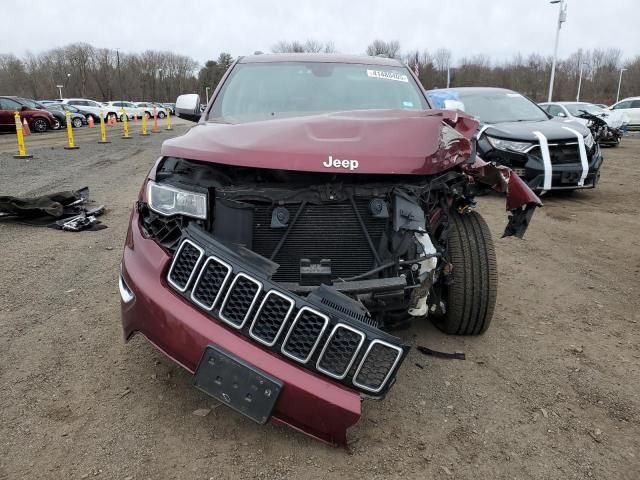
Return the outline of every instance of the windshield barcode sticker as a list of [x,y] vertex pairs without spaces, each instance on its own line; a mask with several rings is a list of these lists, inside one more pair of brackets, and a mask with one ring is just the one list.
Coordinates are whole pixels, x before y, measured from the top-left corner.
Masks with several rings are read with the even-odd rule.
[[395,72],[382,71],[376,70],[371,70],[367,69],[367,76],[369,77],[378,78],[397,81],[404,82],[408,82],[408,78],[407,75],[399,74]]

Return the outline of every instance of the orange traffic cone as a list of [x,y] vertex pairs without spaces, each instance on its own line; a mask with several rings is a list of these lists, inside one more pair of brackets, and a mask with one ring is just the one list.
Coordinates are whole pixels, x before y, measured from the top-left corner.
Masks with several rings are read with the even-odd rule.
[[27,136],[31,134],[30,128],[26,119],[27,118],[23,119],[23,125],[22,127],[23,131],[23,135]]
[[93,121],[93,116],[89,116],[88,121],[88,128],[94,128],[95,126],[94,119]]

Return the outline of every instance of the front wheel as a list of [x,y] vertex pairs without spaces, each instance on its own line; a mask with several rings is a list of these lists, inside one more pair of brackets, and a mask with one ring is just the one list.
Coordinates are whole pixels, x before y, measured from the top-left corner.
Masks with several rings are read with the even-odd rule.
[[83,123],[81,118],[80,118],[77,117],[72,120],[72,125],[74,128],[78,128],[82,127]]
[[448,334],[463,335],[477,335],[486,331],[491,321],[495,306],[498,280],[495,250],[490,231],[482,216],[475,212],[460,214],[453,210],[450,215],[451,229],[448,242],[448,252],[452,270],[453,280],[451,284],[443,286],[443,298],[446,302],[446,310],[443,316],[436,319],[435,323],[438,328]]
[[33,120],[32,124],[32,128],[35,132],[39,133],[43,133],[46,132],[49,127],[48,123],[45,119],[41,118],[37,118]]
[[166,114],[163,112],[161,111],[157,113],[158,117],[158,118],[162,119],[165,118]]

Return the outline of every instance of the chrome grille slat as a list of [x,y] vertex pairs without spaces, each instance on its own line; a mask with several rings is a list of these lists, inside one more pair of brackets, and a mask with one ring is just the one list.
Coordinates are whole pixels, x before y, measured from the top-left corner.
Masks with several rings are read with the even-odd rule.
[[[319,356],[316,365],[316,369],[334,378],[339,379],[345,378],[355,361],[359,351],[365,340],[365,334],[343,323],[338,323],[334,327]],[[347,332],[351,338],[339,338],[341,329]],[[334,368],[335,372],[331,370],[331,365],[342,368]],[[359,337],[358,341],[352,337]]]
[[[369,345],[353,377],[352,384],[358,387],[373,393],[378,393],[383,389],[402,356],[402,349],[379,339],[375,339]],[[373,358],[374,352],[379,357],[375,348],[391,350],[397,352],[393,361],[386,353],[387,358]],[[376,361],[380,363],[388,364],[383,366],[387,373],[378,381],[375,379],[381,375],[376,371],[376,366],[371,364]],[[369,375],[369,384],[365,383],[367,379],[358,380],[361,375]]]
[[[185,239],[181,244],[175,254],[167,275],[167,281],[180,292],[185,292],[189,286],[193,278],[198,266],[204,255],[204,250],[190,240]],[[194,253],[192,250],[196,250],[198,255],[194,261],[192,257]],[[186,259],[184,257],[188,254],[191,258]],[[183,278],[188,272],[188,276],[185,280]]]
[[[241,329],[244,325],[249,317],[262,289],[262,283],[255,279],[244,273],[239,273],[233,280],[225,296],[220,308],[219,315],[220,319],[237,329]],[[238,320],[237,316],[243,312],[242,318]],[[253,284],[253,288],[248,284]],[[252,298],[248,299],[249,295]]]
[[[283,330],[295,305],[295,301],[291,298],[275,290],[270,290],[265,296],[260,305],[255,315],[249,330],[250,336],[257,341],[269,347],[275,345]],[[285,311],[283,316],[282,307],[274,307],[272,299],[276,297],[289,304]],[[280,320],[279,326],[276,322]],[[267,320],[267,316],[272,317]]]
[[[232,266],[215,256],[209,256],[205,261],[192,289],[191,298],[193,302],[205,309],[211,311],[218,301],[232,273]],[[209,302],[204,302],[209,299]]]
[[[284,340],[281,348],[281,352],[290,358],[302,363],[307,363],[315,351],[329,322],[329,317],[318,311],[308,306],[304,306],[298,312]],[[296,355],[296,349],[307,355]]]

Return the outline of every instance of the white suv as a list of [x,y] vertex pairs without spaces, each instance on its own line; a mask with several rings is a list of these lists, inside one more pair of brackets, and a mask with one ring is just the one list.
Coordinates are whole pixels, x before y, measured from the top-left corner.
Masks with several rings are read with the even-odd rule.
[[120,121],[124,121],[124,115],[127,115],[128,119],[132,119],[135,117],[141,117],[143,113],[144,113],[142,109],[137,108],[133,102],[123,101],[113,101],[105,103],[108,107],[117,110],[117,117]]
[[58,103],[66,104],[74,106],[81,110],[85,111],[90,112],[98,116],[102,113],[104,115],[104,119],[107,120],[109,115],[117,115],[116,108],[107,106],[99,102],[92,100],[80,98],[66,98],[58,101]]
[[638,127],[640,126],[640,97],[629,97],[631,98],[626,98],[618,102],[610,107],[609,106],[610,110],[622,112],[626,114],[629,119],[629,126]]
[[153,110],[155,106],[157,115],[159,119],[166,117],[167,112],[165,108],[153,103],[149,102],[135,102],[135,105],[140,109],[141,109],[147,118],[153,117]]

